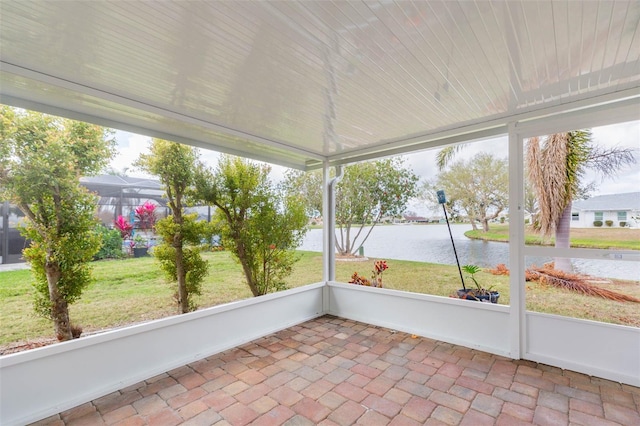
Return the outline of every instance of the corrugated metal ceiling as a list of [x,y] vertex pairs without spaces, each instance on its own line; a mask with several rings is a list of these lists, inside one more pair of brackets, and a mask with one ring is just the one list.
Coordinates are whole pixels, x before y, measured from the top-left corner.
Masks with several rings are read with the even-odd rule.
[[313,167],[324,159],[338,162],[410,148],[441,135],[500,126],[515,117],[541,114],[548,108],[603,97],[637,97],[640,93],[640,1],[519,1],[501,2],[471,1],[416,1],[142,2],[84,1],[68,2],[3,0],[0,4],[0,101],[120,128],[300,168]]

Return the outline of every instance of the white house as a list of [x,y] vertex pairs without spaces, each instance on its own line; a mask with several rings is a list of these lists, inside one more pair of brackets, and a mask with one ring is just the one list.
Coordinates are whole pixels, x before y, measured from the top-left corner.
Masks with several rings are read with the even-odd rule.
[[607,221],[611,221],[613,227],[629,226],[632,227],[640,227],[640,192],[632,192],[630,193],[612,194],[593,197],[586,200],[573,201],[572,206],[572,216],[571,227],[579,228],[594,227],[594,222],[602,222],[601,227],[607,227]]

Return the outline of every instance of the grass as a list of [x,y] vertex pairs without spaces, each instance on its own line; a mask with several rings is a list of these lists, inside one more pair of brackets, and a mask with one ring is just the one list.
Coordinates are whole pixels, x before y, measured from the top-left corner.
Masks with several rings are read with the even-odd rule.
[[[611,249],[640,250],[640,229],[622,228],[572,228],[570,234],[570,241],[571,247],[582,248]],[[509,224],[492,224],[489,231],[485,233],[481,230],[473,230],[465,232],[465,236],[476,239],[480,239],[490,241],[509,242]],[[553,237],[545,241],[541,240],[540,236],[532,231],[528,226],[525,233],[525,244],[530,245],[554,245],[555,241]]]
[[[173,315],[178,312],[173,297],[175,285],[167,283],[153,258],[99,261],[94,264],[95,281],[85,292],[80,300],[69,309],[73,322],[82,326],[85,334],[101,330]],[[534,283],[527,283],[527,309],[536,311],[640,327],[640,308],[638,304],[616,302],[572,293]],[[0,345],[18,342],[52,337],[52,327],[49,321],[35,316],[32,309],[32,278],[29,270],[0,272],[0,302],[2,306],[0,313]],[[389,268],[383,275],[385,288],[421,293],[448,296],[460,287],[458,271],[455,266],[396,260],[388,260]],[[240,267],[227,252],[205,253],[211,265],[209,276],[203,285],[203,294],[195,299],[200,309],[251,297],[250,291],[244,282]],[[300,252],[300,259],[288,281],[289,288],[322,281],[322,253]],[[492,275],[484,271],[477,274],[478,281],[485,287],[492,286],[501,293],[499,304],[509,304],[509,277]],[[336,275],[338,281],[348,282],[354,271],[369,277],[374,259],[366,262],[337,262]],[[606,287],[640,298],[640,282],[616,282]]]

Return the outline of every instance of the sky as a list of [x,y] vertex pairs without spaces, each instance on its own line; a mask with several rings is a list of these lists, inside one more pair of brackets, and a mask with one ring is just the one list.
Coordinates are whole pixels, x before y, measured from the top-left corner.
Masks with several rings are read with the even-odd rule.
[[[597,144],[609,147],[615,146],[631,148],[635,150],[636,164],[621,170],[615,179],[601,180],[595,173],[590,172],[585,175],[584,182],[596,181],[597,188],[590,196],[640,191],[640,120],[618,124],[592,128],[593,141]],[[111,165],[116,171],[122,171],[127,168],[127,174],[133,176],[146,176],[142,172],[132,167],[132,163],[138,158],[140,154],[147,151],[152,138],[122,131],[116,131],[115,137],[118,144],[118,152]],[[507,135],[469,144],[457,155],[456,159],[468,160],[480,152],[488,152],[498,157],[506,158],[508,149]],[[404,155],[406,162],[422,180],[435,178],[437,171],[435,158],[438,150],[433,149]],[[214,151],[200,150],[201,160],[210,166],[215,167],[220,154]],[[282,179],[286,168],[272,164],[272,180],[277,181]],[[426,209],[417,201],[409,205],[409,210],[415,211],[421,214],[426,214]]]

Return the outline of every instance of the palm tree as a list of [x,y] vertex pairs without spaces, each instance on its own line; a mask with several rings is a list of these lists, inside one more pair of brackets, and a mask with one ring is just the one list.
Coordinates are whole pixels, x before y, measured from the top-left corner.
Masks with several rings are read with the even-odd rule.
[[443,171],[445,168],[452,160],[455,156],[466,144],[464,142],[463,144],[451,145],[441,149],[437,154],[436,161],[439,171]]
[[[552,134],[541,141],[538,137],[528,139],[525,162],[529,181],[538,200],[538,214],[534,226],[545,238],[555,233],[555,247],[568,248],[569,244],[572,199],[585,192],[580,185],[580,179],[588,168],[601,174],[603,178],[615,176],[622,167],[636,162],[632,149],[615,147],[605,148],[592,144],[591,130],[578,130],[565,133]],[[460,150],[465,144],[445,147],[437,153],[437,164],[441,171]],[[571,259],[555,258],[555,269],[572,273]]]
[[[533,223],[534,229],[538,230],[543,238],[548,237],[555,233],[555,246],[559,248],[569,248],[570,244],[569,237],[570,233],[571,205],[573,197],[578,191],[580,177],[584,172],[584,167],[588,157],[591,135],[589,131],[578,131],[566,133],[551,134],[543,143],[537,136],[528,140],[526,155],[527,173],[537,198],[539,211],[538,220]],[[555,258],[555,269],[566,272],[573,272],[570,258]]]
[[[622,166],[635,163],[632,149],[618,148],[603,148],[593,145],[590,130],[578,130],[570,132],[554,134],[541,141],[537,136],[527,141],[526,160],[527,174],[538,201],[538,220],[534,222],[534,228],[539,231],[543,238],[555,234],[555,248],[570,248],[570,230],[572,201],[581,193],[580,180],[588,168],[601,173],[603,177],[614,176]],[[555,258],[555,269],[566,272],[574,271],[569,258]]]

